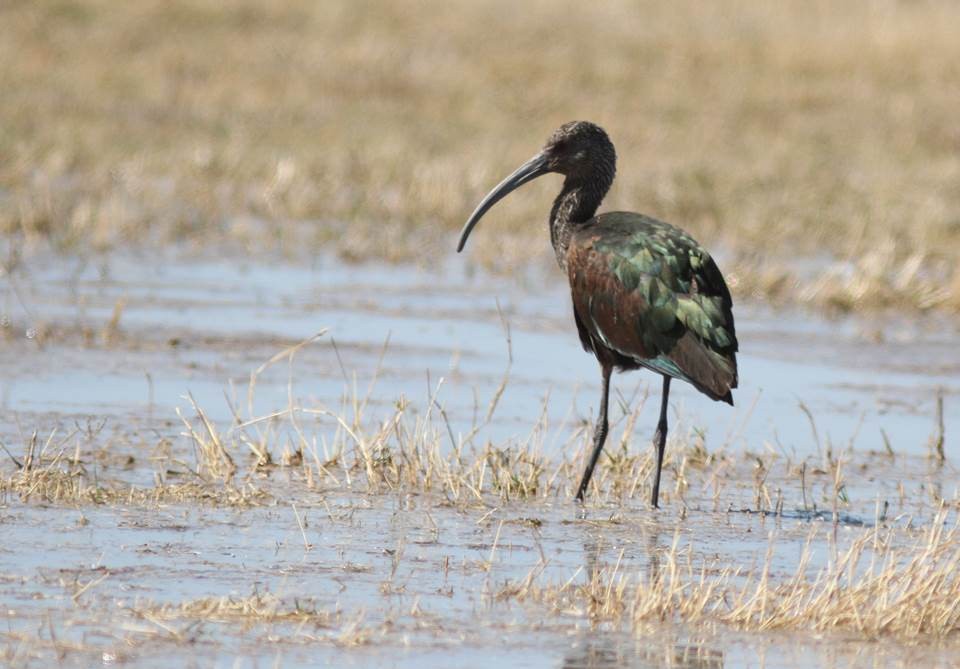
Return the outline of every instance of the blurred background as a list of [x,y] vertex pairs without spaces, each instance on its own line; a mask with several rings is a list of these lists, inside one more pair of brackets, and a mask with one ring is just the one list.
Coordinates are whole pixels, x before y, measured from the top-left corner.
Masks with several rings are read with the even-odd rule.
[[[0,229],[16,256],[50,248],[70,253],[100,253],[125,246],[173,244],[215,253],[337,254],[346,259],[383,259],[429,265],[453,253],[454,234],[484,191],[539,148],[552,129],[568,119],[590,119],[608,128],[619,152],[619,176],[604,207],[638,210],[679,224],[715,251],[736,295],[840,309],[887,307],[960,310],[960,38],[960,4],[947,0],[731,2],[547,1],[422,2],[409,0],[241,1],[7,1],[0,3]],[[556,182],[545,178],[496,208],[471,244],[471,258],[496,272],[552,263],[545,225]]]

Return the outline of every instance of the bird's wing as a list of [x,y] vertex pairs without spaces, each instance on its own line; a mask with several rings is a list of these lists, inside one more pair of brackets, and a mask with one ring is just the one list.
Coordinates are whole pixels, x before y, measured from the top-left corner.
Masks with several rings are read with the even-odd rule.
[[730,294],[722,275],[711,257],[694,239],[674,226],[636,213],[614,212],[600,215],[573,233],[567,252],[567,266],[578,325],[584,346],[593,351],[600,345],[655,371],[690,382],[709,396],[732,403],[730,389],[737,387],[736,339]]

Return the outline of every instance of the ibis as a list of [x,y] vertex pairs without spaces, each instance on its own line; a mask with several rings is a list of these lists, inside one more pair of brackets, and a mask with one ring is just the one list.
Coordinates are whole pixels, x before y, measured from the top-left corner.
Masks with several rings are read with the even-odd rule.
[[565,178],[551,209],[549,221],[550,238],[559,266],[569,279],[575,322],[582,347],[598,359],[602,376],[602,392],[590,456],[575,497],[582,503],[608,433],[608,399],[612,372],[643,368],[662,376],[662,398],[654,441],[656,462],[651,499],[652,507],[658,507],[661,474],[668,429],[668,401],[672,379],[687,382],[711,399],[733,404],[732,391],[738,386],[737,345],[730,291],[713,258],[693,237],[673,225],[639,213],[619,211],[596,214],[616,175],[616,151],[606,132],[595,123],[576,121],[564,124],[551,135],[542,150],[508,176],[484,197],[464,225],[456,251],[462,251],[471,232],[486,212],[509,193],[544,174],[557,173]]

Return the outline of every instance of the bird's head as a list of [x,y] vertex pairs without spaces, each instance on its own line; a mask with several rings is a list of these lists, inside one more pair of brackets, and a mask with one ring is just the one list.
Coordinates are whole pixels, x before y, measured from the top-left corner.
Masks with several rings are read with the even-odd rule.
[[615,158],[614,147],[607,134],[601,127],[587,121],[573,121],[563,125],[551,135],[540,154],[545,157],[549,172],[559,173],[569,177],[588,176],[598,169],[612,169]]
[[468,220],[461,233],[457,251],[462,250],[472,230],[483,215],[495,204],[512,191],[544,174],[551,173],[563,174],[570,181],[586,183],[593,179],[601,179],[609,186],[614,174],[616,157],[613,145],[606,133],[601,127],[586,121],[572,121],[561,126],[548,139],[542,150],[512,173],[485,196]]

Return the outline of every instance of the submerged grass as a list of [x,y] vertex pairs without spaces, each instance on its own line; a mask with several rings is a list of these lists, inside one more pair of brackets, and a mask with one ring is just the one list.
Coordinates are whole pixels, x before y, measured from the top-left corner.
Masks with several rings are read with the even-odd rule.
[[714,620],[747,631],[797,630],[817,632],[845,632],[872,639],[891,636],[907,639],[950,636],[960,631],[960,528],[955,521],[947,528],[948,514],[942,509],[916,541],[904,548],[900,531],[878,525],[863,531],[822,569],[810,571],[810,558],[814,542],[829,543],[829,535],[818,529],[811,532],[793,575],[777,574],[772,561],[775,550],[794,550],[779,545],[773,533],[765,560],[757,567],[742,567],[691,558],[696,546],[679,547],[679,536],[668,551],[657,555],[647,572],[621,573],[619,563],[595,570],[585,581],[543,584],[534,579],[504,586],[496,595],[499,600],[534,601],[562,614],[584,615],[596,622],[615,621],[638,626],[650,620],[695,623]]
[[[54,3],[6,2],[0,13],[0,229],[12,244],[5,252],[8,269],[38,246],[101,250],[131,243],[237,244],[251,249],[334,249],[345,257],[431,262],[451,252],[450,239],[482,192],[535,150],[555,125],[572,118],[596,119],[611,131],[620,155],[620,176],[606,206],[641,210],[684,226],[720,253],[734,292],[849,309],[890,306],[960,311],[960,124],[960,44],[955,37],[960,7],[949,0],[898,2],[669,3],[650,0],[586,5],[570,1],[526,3],[521,13],[505,0],[460,4],[340,0],[311,6],[295,2],[112,2],[68,0]],[[533,186],[489,215],[470,252],[487,266],[505,271],[528,267],[532,254],[551,262],[543,227],[553,182]]]
[[[157,432],[156,444],[129,444],[134,449],[148,448],[154,486],[126,484],[122,470],[131,469],[144,453],[106,453],[121,447],[112,436],[102,448],[95,445],[104,424],[77,426],[63,435],[54,427],[44,440],[36,431],[24,440],[22,455],[1,441],[0,445],[12,466],[0,470],[0,499],[12,494],[24,502],[139,505],[196,501],[231,507],[283,503],[284,491],[270,484],[276,471],[295,478],[303,491],[372,494],[422,494],[438,497],[461,508],[492,508],[515,501],[535,503],[571,499],[592,446],[592,422],[586,418],[549,426],[545,407],[527,436],[498,444],[482,441],[483,429],[491,424],[509,380],[509,366],[486,408],[473,406],[473,423],[464,433],[455,433],[439,397],[445,380],[441,377],[422,406],[400,396],[385,415],[371,416],[370,401],[378,383],[375,375],[362,395],[354,382],[344,393],[339,406],[305,404],[294,395],[292,373],[288,380],[287,406],[262,416],[252,413],[258,378],[271,366],[285,362],[292,367],[296,353],[325,335],[325,330],[274,355],[250,374],[246,411],[227,398],[232,420],[229,425],[216,425],[190,395],[184,396],[191,413],[176,409],[183,427],[178,436]],[[708,449],[704,432],[679,425],[672,431],[665,456],[663,500],[684,510],[691,504],[760,514],[780,516],[784,510],[785,487],[802,495],[802,512],[837,518],[850,504],[845,480],[853,452],[819,448],[817,457],[797,462],[768,444],[764,452],[728,452],[725,441],[719,448]],[[588,498],[599,505],[624,508],[649,497],[655,456],[653,448],[637,448],[636,423],[646,400],[623,403],[613,426],[620,443],[611,438],[594,475]],[[119,458],[122,467],[110,477],[100,463]],[[930,461],[942,470],[946,463],[941,448]],[[888,468],[897,458],[891,450],[879,461]],[[814,415],[800,403],[811,422],[813,438],[818,439]],[[930,498],[935,504],[952,503],[939,492]],[[871,467],[871,456],[859,455],[859,467]],[[904,494],[901,487],[899,507],[904,509]],[[740,492],[731,498],[730,483]],[[938,414],[939,427],[942,441],[942,414]]]
[[42,503],[75,505],[150,506],[170,504],[200,503],[241,508],[265,503],[272,498],[257,486],[245,484],[238,486],[201,481],[178,484],[160,484],[148,487],[132,485],[119,481],[97,480],[87,472],[64,463],[61,459],[55,458],[38,466],[0,476],[0,500],[6,501],[10,495],[25,503]]
[[[596,561],[555,582],[543,575],[550,560],[543,554],[525,580],[482,586],[492,602],[519,602],[558,614],[638,629],[651,621],[696,625],[720,623],[744,631],[784,630],[846,633],[869,639],[892,635],[904,640],[953,636],[960,628],[960,527],[955,517],[956,500],[921,500],[921,507],[903,511],[927,518],[917,530],[905,516],[891,522],[879,501],[873,523],[843,521],[839,512],[851,503],[843,490],[848,453],[831,455],[819,466],[799,466],[772,453],[739,455],[708,451],[700,434],[673,440],[668,451],[663,503],[678,521],[670,548],[651,552],[646,569],[632,563]],[[195,417],[185,419],[184,439],[193,446],[195,462],[189,466],[171,456],[161,463],[166,472],[176,463],[195,480],[187,484],[140,487],[92,480],[78,445],[68,458],[69,440],[31,438],[21,459],[10,454],[15,470],[0,477],[0,499],[60,505],[108,504],[118,506],[208,503],[230,506],[291,503],[306,552],[311,549],[300,510],[318,495],[332,523],[337,521],[325,499],[332,494],[418,500],[437,539],[441,530],[430,514],[452,509],[494,532],[487,560],[465,568],[481,574],[492,571],[506,521],[542,532],[538,513],[556,501],[569,505],[589,442],[587,431],[575,432],[570,444],[557,454],[544,452],[545,425],[538,423],[527,440],[498,446],[465,442],[451,432],[435,391],[421,412],[403,398],[386,417],[368,418],[365,398],[348,394],[340,410],[294,404],[263,418],[236,419],[231,430],[217,429],[194,403]],[[250,597],[203,598],[175,604],[138,601],[128,605],[130,615],[149,621],[179,638],[171,622],[192,620],[249,626],[293,625],[297,637],[347,645],[368,643],[372,629],[345,621],[337,611],[254,592]],[[629,521],[648,494],[653,449],[627,449],[637,413],[621,415],[622,443],[601,461],[587,507],[609,517],[594,522],[612,528]],[[750,566],[709,555],[695,539],[684,545],[680,538],[687,513],[728,514],[742,501],[748,513],[777,519],[766,556]],[[797,540],[778,541],[783,489],[799,471],[804,505],[802,519],[832,518],[833,523],[813,523],[793,571],[783,572],[782,552],[796,552]],[[404,554],[402,537],[394,554],[391,577],[380,586],[386,596],[405,587],[392,583]],[[825,565],[814,569],[812,557],[816,545],[826,545],[830,556]],[[809,476],[810,495],[833,513],[825,516],[807,507]],[[281,443],[287,454],[275,459],[269,449]],[[513,518],[502,511],[521,508],[529,515]],[[836,537],[841,524],[846,532],[842,545]],[[482,424],[467,432],[470,439],[482,431]],[[287,472],[274,485],[273,471]],[[288,358],[278,354],[267,365]]]
[[[651,514],[646,504],[654,461],[647,439],[634,436],[643,400],[620,402],[608,448],[594,476],[587,506],[576,511],[572,500],[590,445],[590,419],[557,426],[540,417],[527,436],[499,444],[483,440],[511,376],[507,372],[486,407],[473,407],[475,422],[462,432],[454,431],[442,401],[443,379],[436,380],[428,397],[418,404],[400,396],[388,409],[372,409],[377,377],[361,392],[355,380],[337,407],[301,401],[293,393],[292,366],[298,352],[324,335],[323,331],[269,358],[250,375],[245,409],[228,398],[231,420],[218,424],[188,395],[178,434],[157,434],[158,444],[125,444],[113,434],[103,447],[98,426],[24,437],[22,449],[1,443],[0,506],[50,506],[85,510],[91,505],[119,507],[176,507],[177,526],[202,528],[203,506],[238,508],[228,533],[251,529],[250,515],[265,512],[271,558],[253,568],[234,555],[216,564],[208,554],[184,558],[203,573],[242,564],[216,596],[179,596],[171,601],[125,594],[140,572],[130,570],[129,551],[118,569],[107,564],[54,570],[78,616],[99,615],[100,633],[120,640],[128,652],[156,643],[193,644],[206,625],[222,638],[349,647],[406,642],[406,633],[467,634],[465,626],[520,605],[531,621],[508,624],[542,626],[547,615],[560,626],[575,620],[641,635],[650,624],[680,625],[695,632],[711,629],[829,634],[862,640],[892,637],[911,644],[957,640],[960,629],[960,497],[937,488],[933,496],[920,476],[919,495],[909,499],[900,483],[899,502],[891,491],[897,478],[916,463],[891,451],[873,454],[820,445],[815,413],[803,404],[819,454],[799,462],[772,446],[760,452],[734,452],[708,442],[703,431],[675,429],[667,449],[660,512]],[[0,658],[12,663],[19,658],[95,654],[102,646],[74,639],[59,641],[48,618],[49,633],[16,628],[0,634]],[[271,365],[291,365],[287,404],[264,416],[252,413],[258,379]],[[770,532],[767,553],[746,560],[726,542],[721,552],[697,530],[719,531]],[[377,512],[397,520],[383,537],[359,552],[361,565],[334,536],[356,533]],[[259,590],[262,581],[303,578],[306,573],[337,592],[312,599],[297,589],[283,597]],[[97,448],[113,448],[115,460],[131,457],[153,469],[154,485],[132,484],[113,468],[97,466],[108,460]],[[419,603],[422,594],[455,601],[454,587],[477,618],[469,623]],[[586,567],[570,568],[567,526],[577,526]],[[349,587],[368,594],[362,611],[344,614],[339,595]],[[950,465],[935,447],[923,464],[949,481]],[[551,533],[564,550],[544,551],[542,539]],[[619,543],[614,559],[592,546]],[[654,538],[643,548],[633,540],[648,530]],[[303,559],[277,558],[281,551],[301,551]],[[250,596],[235,595],[238,586],[250,585]],[[151,547],[150,568],[163,550]],[[661,548],[658,533],[675,538]],[[187,556],[191,544],[175,548]]]
[[252,595],[248,597],[236,597],[202,598],[179,604],[156,604],[148,602],[137,602],[132,607],[137,615],[152,619],[175,620],[192,619],[216,622],[247,621],[256,621],[262,623],[284,623],[309,624],[317,628],[332,627],[338,617],[336,613],[319,609],[310,602],[298,600],[289,604],[271,593]]

